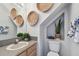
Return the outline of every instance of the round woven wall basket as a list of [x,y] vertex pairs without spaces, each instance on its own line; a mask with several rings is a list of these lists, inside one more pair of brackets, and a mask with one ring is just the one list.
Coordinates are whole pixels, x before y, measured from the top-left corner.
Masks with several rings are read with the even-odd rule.
[[17,17],[16,15],[15,22],[17,26],[22,26],[24,24],[24,20],[22,16],[21,15],[18,15]]
[[43,12],[46,12],[51,9],[51,7],[55,4],[51,3],[37,3],[37,9]]
[[17,10],[14,8],[12,8],[10,12],[10,16],[14,21],[14,19],[17,15]]
[[37,24],[39,18],[38,14],[34,11],[31,11],[28,15],[28,21],[31,26],[33,26]]

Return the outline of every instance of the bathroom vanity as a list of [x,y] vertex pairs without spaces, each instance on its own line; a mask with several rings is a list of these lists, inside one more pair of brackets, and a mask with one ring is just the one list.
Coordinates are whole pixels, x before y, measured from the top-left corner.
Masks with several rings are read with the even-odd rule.
[[37,41],[33,40],[27,42],[30,43],[26,46],[20,49],[14,50],[10,50],[6,49],[9,45],[1,47],[0,48],[0,56],[36,56],[37,54]]
[[37,52],[36,47],[36,43],[30,46],[25,50],[22,52],[17,55],[19,56],[36,56],[37,55],[36,52]]

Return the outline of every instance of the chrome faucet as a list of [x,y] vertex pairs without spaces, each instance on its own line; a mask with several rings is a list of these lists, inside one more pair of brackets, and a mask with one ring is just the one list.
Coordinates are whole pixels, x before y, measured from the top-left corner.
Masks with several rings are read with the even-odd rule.
[[17,39],[15,40],[15,44],[16,44],[21,40]]

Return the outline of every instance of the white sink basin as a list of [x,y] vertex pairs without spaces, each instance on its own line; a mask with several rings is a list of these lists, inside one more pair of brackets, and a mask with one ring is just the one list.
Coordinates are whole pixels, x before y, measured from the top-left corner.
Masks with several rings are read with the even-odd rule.
[[8,45],[6,49],[9,50],[15,50],[20,49],[26,46],[28,46],[28,42],[20,41],[22,42],[18,42],[17,44],[10,44],[9,47]]

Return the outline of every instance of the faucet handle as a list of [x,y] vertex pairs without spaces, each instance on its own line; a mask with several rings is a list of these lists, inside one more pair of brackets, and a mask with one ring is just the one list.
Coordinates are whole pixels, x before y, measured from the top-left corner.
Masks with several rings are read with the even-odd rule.
[[19,42],[19,39],[16,39],[16,42]]
[[15,42],[16,45],[19,41],[19,39],[16,39]]

